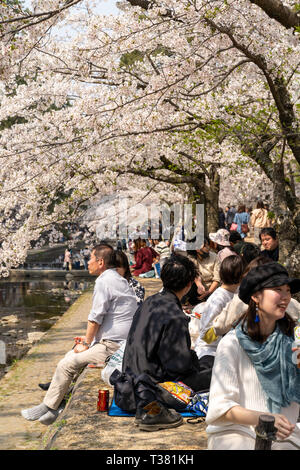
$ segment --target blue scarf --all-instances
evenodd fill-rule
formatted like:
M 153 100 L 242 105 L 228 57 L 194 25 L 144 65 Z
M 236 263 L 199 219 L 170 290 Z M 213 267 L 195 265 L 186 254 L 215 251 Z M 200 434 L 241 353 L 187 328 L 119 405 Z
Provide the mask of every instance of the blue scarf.
M 248 356 L 256 371 L 259 381 L 266 396 L 268 409 L 272 413 L 280 413 L 282 407 L 287 407 L 293 402 L 300 403 L 300 370 L 292 360 L 292 348 L 293 338 L 284 334 L 277 325 L 276 329 L 267 339 L 263 344 L 252 340 L 242 329 L 241 323 L 235 329 L 237 337 L 241 346 Z

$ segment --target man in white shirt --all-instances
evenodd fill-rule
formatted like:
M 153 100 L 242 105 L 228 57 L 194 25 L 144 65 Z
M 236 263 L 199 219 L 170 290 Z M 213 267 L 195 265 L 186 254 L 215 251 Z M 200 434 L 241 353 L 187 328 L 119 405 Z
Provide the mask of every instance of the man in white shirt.
M 38 420 L 43 424 L 48 425 L 55 421 L 59 413 L 58 409 L 68 389 L 75 374 L 89 363 L 95 363 L 104 365 L 106 358 L 114 353 L 119 347 L 121 341 L 126 340 L 132 321 L 133 316 L 137 308 L 137 303 L 133 291 L 129 286 L 127 280 L 118 274 L 116 270 L 116 262 L 114 249 L 109 245 L 100 243 L 92 251 L 88 266 L 90 274 L 98 276 L 95 283 L 92 307 L 88 319 L 85 337 L 76 337 L 74 346 L 57 365 L 50 386 L 42 403 L 32 408 L 22 411 L 22 416 L 31 421 Z

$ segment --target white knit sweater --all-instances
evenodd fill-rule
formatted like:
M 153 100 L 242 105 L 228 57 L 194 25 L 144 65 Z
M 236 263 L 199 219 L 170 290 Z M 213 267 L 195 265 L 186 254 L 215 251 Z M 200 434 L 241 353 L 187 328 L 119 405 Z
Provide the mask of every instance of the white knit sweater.
M 209 404 L 206 422 L 208 425 L 206 431 L 209 434 L 232 431 L 234 432 L 241 431 L 245 432 L 255 439 L 255 434 L 254 427 L 243 425 L 233 424 L 223 419 L 223 415 L 234 406 L 239 405 L 247 409 L 264 412 L 268 412 L 265 395 L 258 379 L 255 369 L 250 360 L 240 345 L 238 339 L 234 330 L 223 337 L 218 346 L 214 364 L 211 384 L 210 389 Z M 296 424 L 299 413 L 299 404 L 293 403 L 288 407 L 282 408 L 281 413 L 285 415 L 291 423 Z M 297 426 L 291 436 L 292 440 L 296 440 L 297 444 L 300 445 L 300 431 Z
M 199 359 L 206 355 L 215 355 L 217 348 L 217 346 L 221 338 L 219 338 L 215 341 L 209 344 L 203 340 L 205 334 L 209 328 L 211 328 L 213 320 L 232 299 L 235 293 L 229 291 L 222 287 L 218 287 L 213 293 L 206 302 L 201 303 L 195 306 L 192 312 L 193 314 L 197 313 L 202 315 L 198 322 L 199 330 L 199 335 L 195 343 L 195 351 Z

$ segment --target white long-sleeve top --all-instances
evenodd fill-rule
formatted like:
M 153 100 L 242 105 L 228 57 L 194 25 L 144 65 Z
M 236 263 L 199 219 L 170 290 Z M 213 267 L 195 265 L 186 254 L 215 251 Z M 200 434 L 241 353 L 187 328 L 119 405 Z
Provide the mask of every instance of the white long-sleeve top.
M 218 346 L 212 373 L 212 378 L 210 388 L 208 412 L 206 419 L 207 427 L 206 431 L 208 434 L 221 433 L 230 431 L 235 432 L 245 432 L 255 439 L 255 433 L 254 426 L 241 425 L 228 422 L 223 417 L 228 410 L 237 405 L 250 410 L 261 411 L 262 413 L 269 412 L 267 406 L 266 398 L 257 376 L 255 369 L 247 355 L 239 343 L 234 329 L 222 338 Z M 294 402 L 288 407 L 282 408 L 281 414 L 285 415 L 291 423 L 296 424 L 299 414 L 299 404 Z M 300 430 L 296 425 L 295 430 L 289 438 L 300 445 Z
M 227 290 L 222 287 L 218 287 L 211 295 L 206 302 L 196 305 L 191 313 L 196 313 L 201 314 L 201 318 L 198 322 L 199 328 L 199 335 L 195 343 L 195 351 L 199 359 L 205 355 L 212 355 L 214 356 L 217 349 L 218 344 L 221 338 L 219 338 L 215 341 L 209 344 L 203 340 L 206 333 L 212 326 L 213 321 L 216 316 L 219 315 L 223 308 L 232 300 L 234 293 Z

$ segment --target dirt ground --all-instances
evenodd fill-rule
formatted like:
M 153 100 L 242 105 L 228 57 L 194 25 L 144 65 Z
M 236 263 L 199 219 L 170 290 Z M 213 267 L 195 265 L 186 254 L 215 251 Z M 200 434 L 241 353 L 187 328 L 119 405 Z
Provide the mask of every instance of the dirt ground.
M 109 389 L 112 398 L 112 388 L 101 380 L 99 370 L 85 369 L 77 383 L 69 403 L 58 419 L 47 431 L 42 444 L 45 450 L 73 450 L 77 449 L 92 450 L 154 450 L 158 451 L 181 450 L 198 450 L 206 448 L 205 423 L 189 424 L 184 417 L 184 424 L 178 428 L 153 432 L 141 431 L 135 426 L 133 417 L 111 417 L 105 413 L 97 412 L 97 398 L 99 389 Z
M 206 449 L 205 423 L 189 424 L 185 417 L 183 426 L 172 430 L 147 433 L 139 430 L 133 425 L 133 418 L 121 417 L 110 417 L 105 413 L 97 413 L 97 393 L 99 388 L 110 388 L 100 380 L 100 369 L 86 369 L 77 382 L 72 395 L 64 411 L 52 426 L 46 427 L 37 421 L 31 422 L 24 419 L 20 414 L 22 409 L 31 407 L 41 402 L 45 393 L 37 385 L 42 382 L 48 382 L 51 378 L 57 363 L 73 345 L 73 337 L 85 333 L 87 317 L 92 303 L 92 292 L 85 292 L 51 328 L 34 347 L 30 349 L 25 357 L 15 363 L 8 372 L 0 381 L 0 450 L 40 450 L 44 449 L 69 450 L 140 450 L 144 449 L 153 450 L 201 450 Z M 157 279 L 141 279 L 146 289 L 146 295 L 150 295 L 161 289 L 161 281 Z

